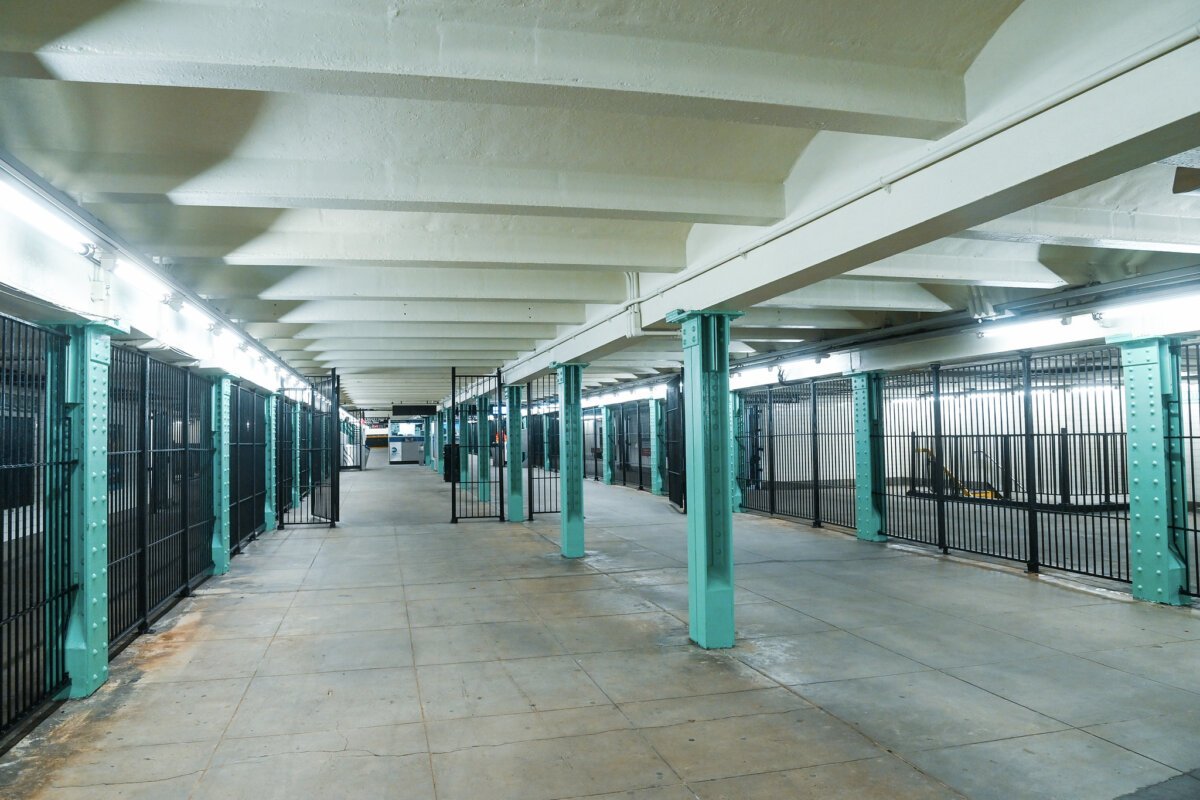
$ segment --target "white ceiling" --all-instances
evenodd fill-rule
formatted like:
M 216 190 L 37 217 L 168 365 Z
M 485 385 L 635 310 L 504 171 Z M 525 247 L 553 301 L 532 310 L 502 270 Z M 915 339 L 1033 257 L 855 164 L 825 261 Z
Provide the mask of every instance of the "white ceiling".
M 11 0 L 0 8 L 0 144 L 207 298 L 303 373 L 338 369 L 349 403 L 365 406 L 438 400 L 448 394 L 450 368 L 505 369 L 521 379 L 566 356 L 592 362 L 584 379 L 598 385 L 674 370 L 680 362 L 678 338 L 654 334 L 669 303 L 750 311 L 735 324 L 735 356 L 1077 285 L 1177 266 L 1200 251 L 1200 197 L 1171 195 L 1174 168 L 1152 162 L 1200 143 L 1185 130 L 1199 109 L 1193 86 L 1147 93 L 1157 61 L 1130 57 L 1196 22 L 1194 4 L 1181 0 L 1150 4 L 934 0 L 732 0 L 704 4 L 683 0 L 500 0 L 461 2 L 306 0 Z M 1194 41 L 1162 58 L 1191 59 Z

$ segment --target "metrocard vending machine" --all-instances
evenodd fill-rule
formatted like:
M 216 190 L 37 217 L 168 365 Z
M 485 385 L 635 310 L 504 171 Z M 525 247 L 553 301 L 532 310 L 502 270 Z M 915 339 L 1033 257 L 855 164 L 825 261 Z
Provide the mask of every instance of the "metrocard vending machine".
M 394 419 L 390 422 L 389 437 L 389 464 L 422 463 L 424 458 L 424 434 L 422 421 L 407 421 Z

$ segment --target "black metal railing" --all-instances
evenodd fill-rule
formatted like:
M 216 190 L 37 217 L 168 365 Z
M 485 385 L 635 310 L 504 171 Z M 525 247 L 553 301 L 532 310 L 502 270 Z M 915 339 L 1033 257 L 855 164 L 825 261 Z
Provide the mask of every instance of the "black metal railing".
M 884 502 L 886 535 L 940 547 L 1025 562 L 1031 572 L 1046 567 L 1128 582 L 1128 507 L 1122 365 L 1117 347 L 1103 347 L 1036 356 L 1027 355 L 965 366 L 929 368 L 884 376 L 882 446 L 885 456 Z
M 467 519 L 494 518 L 504 520 L 504 460 L 503 431 L 501 385 L 499 372 L 491 375 L 461 375 L 452 368 L 451 383 L 452 396 L 451 413 L 453 436 L 450 451 L 451 497 L 452 507 L 451 522 Z
M 844 377 L 786 383 L 743 393 L 743 432 L 738 446 L 740 463 L 738 479 L 744 509 L 807 520 L 817 525 L 828 523 L 850 528 L 855 526 L 855 474 L 853 392 L 850 380 Z
M 559 463 L 560 459 L 559 402 L 556 374 L 550 373 L 531 380 L 526 385 L 527 433 L 528 446 L 526 462 L 526 474 L 527 516 L 531 520 L 536 513 L 560 513 L 560 486 Z
M 287 480 L 279 480 L 280 515 L 279 526 L 318 524 L 335 525 L 340 515 L 340 475 L 339 388 L 338 377 L 334 374 L 309 379 L 309 385 L 302 388 L 283 390 L 277 406 L 277 435 L 281 436 L 277 451 L 277 466 L 281 460 L 292 462 L 292 468 L 287 470 Z
M 589 477 L 596 481 L 601 481 L 603 477 L 603 412 L 601 407 L 582 408 L 584 476 Z
M 206 577 L 212 565 L 211 542 L 213 521 L 212 466 L 212 381 L 125 347 L 113 347 L 109 381 L 109 491 L 108 495 L 110 652 L 115 653 Z
M 70 601 L 76 587 L 71 582 L 69 539 L 70 492 L 69 427 L 65 401 L 67 336 L 0 315 L 0 596 L 0 741 L 31 723 L 67 684 L 64 648 Z
M 243 546 L 263 531 L 265 525 L 266 485 L 266 404 L 269 400 L 248 385 L 236 383 L 231 386 L 230 409 L 230 552 L 240 552 Z
M 620 485 L 631 486 L 645 490 L 650 490 L 650 449 L 649 400 L 637 400 L 611 406 L 615 432 L 614 482 Z
M 678 510 L 686 509 L 686 455 L 684 401 L 682 382 L 682 376 L 677 376 L 666 384 L 666 391 L 664 403 L 664 436 L 666 472 L 665 479 L 668 499 Z

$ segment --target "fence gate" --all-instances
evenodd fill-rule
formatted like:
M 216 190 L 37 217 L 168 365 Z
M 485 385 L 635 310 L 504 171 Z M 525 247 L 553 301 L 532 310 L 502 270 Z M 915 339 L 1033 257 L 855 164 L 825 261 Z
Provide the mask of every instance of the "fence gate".
M 278 424 L 284 426 L 285 411 L 290 411 L 294 421 L 292 468 L 288 477 L 292 481 L 290 501 L 279 505 L 287 510 L 280 515 L 280 526 L 302 524 L 326 524 L 333 528 L 339 517 L 339 485 L 340 439 L 338 428 L 338 380 L 335 372 L 328 376 L 310 379 L 310 385 L 304 388 L 283 390 L 286 400 L 280 403 Z M 288 481 L 280 477 L 280 492 Z M 277 475 L 283 474 L 277 462 Z
M 211 533 L 214 520 L 212 498 L 212 381 L 125 347 L 113 347 L 109 381 L 109 419 L 108 500 L 110 653 L 115 653 L 206 577 L 211 565 Z
M 0 553 L 0 743 L 29 723 L 67 683 L 64 658 L 65 630 L 72 592 L 68 540 L 70 462 L 68 449 L 69 427 L 65 402 L 67 336 L 0 315 Z
M 584 475 L 598 481 L 603 479 L 603 432 L 602 409 L 598 407 L 582 408 L 582 416 L 584 451 Z
M 537 513 L 556 513 L 560 512 L 559 467 L 560 452 L 559 441 L 559 404 L 557 376 L 551 373 L 529 381 L 526 386 L 528 447 L 526 451 L 527 487 L 527 512 L 529 520 Z
M 451 520 L 490 518 L 504 519 L 504 461 L 501 385 L 499 371 L 491 375 L 459 375 L 456 368 L 452 370 L 451 416 L 453 431 L 450 462 L 452 511 Z
M 686 509 L 686 460 L 684 406 L 684 400 L 682 388 L 682 375 L 675 377 L 666 384 L 664 429 L 665 443 L 667 492 L 669 501 L 680 510 Z
M 341 469 L 364 469 L 367 455 L 365 439 L 365 412 L 360 410 L 353 413 L 353 419 L 340 421 L 341 441 L 340 450 L 341 454 L 340 463 Z M 432 444 L 436 449 L 437 441 L 431 439 Z
M 614 408 L 614 420 L 616 431 L 616 473 L 622 485 L 635 486 L 639 489 L 649 489 L 649 457 L 650 451 L 649 406 L 647 400 L 626 402 Z
M 255 538 L 265 527 L 266 473 L 266 399 L 249 386 L 235 383 L 231 386 L 230 409 L 230 540 L 231 552 L 241 552 L 243 545 Z

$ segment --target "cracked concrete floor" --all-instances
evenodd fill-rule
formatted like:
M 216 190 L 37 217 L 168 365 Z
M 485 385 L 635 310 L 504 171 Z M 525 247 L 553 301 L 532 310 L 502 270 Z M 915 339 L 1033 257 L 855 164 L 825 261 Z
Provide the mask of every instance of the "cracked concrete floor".
M 551 800 L 557 798 L 986 798 L 1200 797 L 1200 615 L 1068 588 L 1009 570 L 988 568 L 746 514 L 736 517 L 738 645 L 729 651 L 705 652 L 687 643 L 685 521 L 661 499 L 620 487 L 587 484 L 588 557 L 570 562 L 557 556 L 557 518 L 522 524 L 448 523 L 448 487 L 426 468 L 385 466 L 343 475 L 343 522 L 337 529 L 296 527 L 266 535 L 115 659 L 111 682 L 89 699 L 67 703 L 0 761 L 0 796 L 47 798 L 406 798 Z

